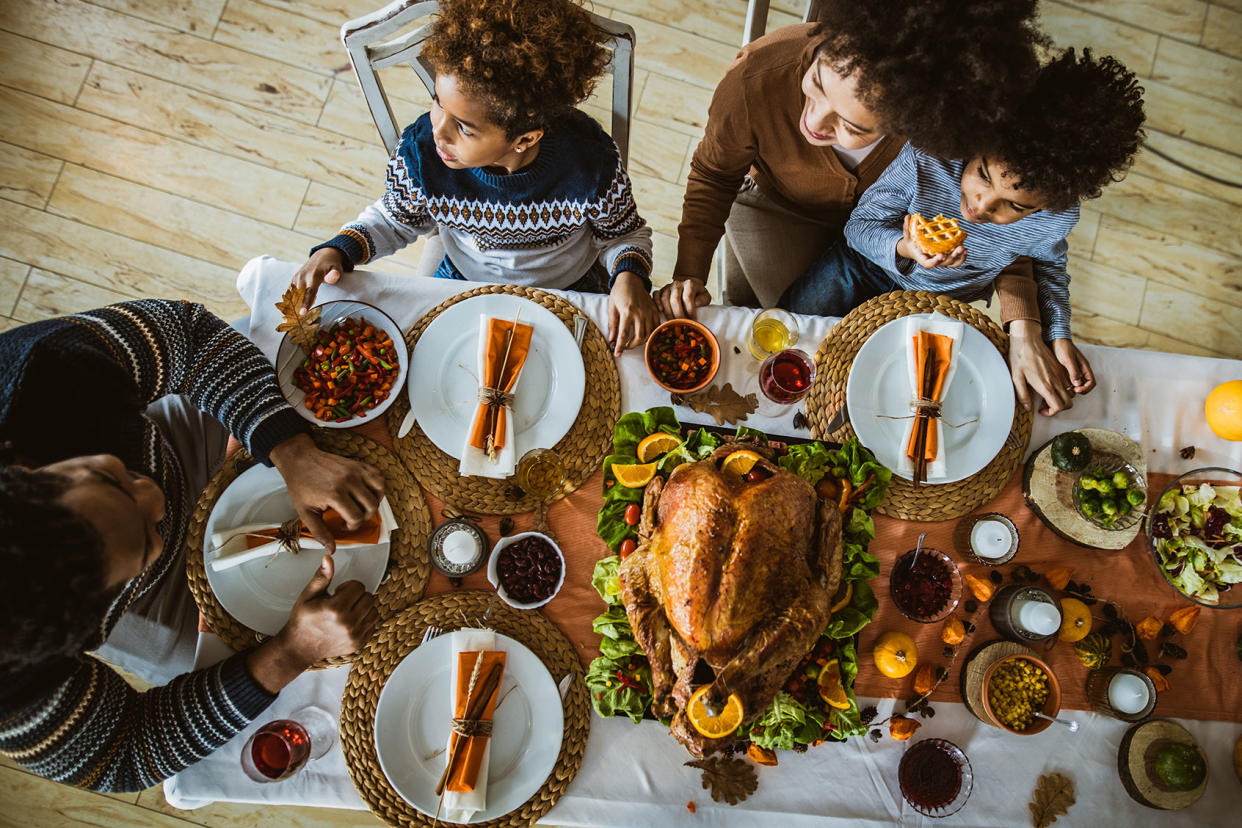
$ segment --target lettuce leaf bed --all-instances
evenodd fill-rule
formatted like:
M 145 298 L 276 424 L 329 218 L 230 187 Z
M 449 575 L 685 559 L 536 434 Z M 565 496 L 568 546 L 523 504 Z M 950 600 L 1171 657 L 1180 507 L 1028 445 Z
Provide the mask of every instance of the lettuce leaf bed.
M 856 635 L 874 618 L 878 603 L 867 582 L 879 574 L 879 561 L 866 550 L 876 531 L 869 512 L 881 503 L 892 474 L 853 438 L 837 450 L 820 442 L 792 445 L 778 459 L 778 465 L 816 485 L 826 475 L 849 480 L 855 488 L 863 487 L 843 523 L 843 581 L 852 585 L 851 601 L 832 615 L 817 649 L 830 649 L 851 705 L 848 709 L 832 709 L 804 690 L 810 674 L 819 670 L 813 659 L 798 667 L 785 687 L 795 692 L 779 692 L 769 707 L 737 735 L 768 749 L 786 749 L 865 734 L 853 688 L 858 669 Z M 615 427 L 613 453 L 604 459 L 604 503 L 597 518 L 597 532 L 614 553 L 601 559 L 594 568 L 592 584 L 609 608 L 593 622 L 594 631 L 601 636 L 600 656 L 591 663 L 586 679 L 595 711 L 602 717 L 628 716 L 637 723 L 647 716 L 653 693 L 649 663 L 634 636 L 621 602 L 618 580 L 619 550 L 625 539 L 637 539 L 637 530 L 624 522 L 625 507 L 642 501 L 643 491 L 619 485 L 611 472 L 612 464 L 638 464 L 637 445 L 642 439 L 659 430 L 681 437 L 681 426 L 670 406 L 623 414 Z M 666 477 L 677 465 L 707 458 L 722 442 L 719 436 L 699 428 L 658 461 L 657 472 Z M 734 439 L 768 443 L 764 433 L 742 427 Z

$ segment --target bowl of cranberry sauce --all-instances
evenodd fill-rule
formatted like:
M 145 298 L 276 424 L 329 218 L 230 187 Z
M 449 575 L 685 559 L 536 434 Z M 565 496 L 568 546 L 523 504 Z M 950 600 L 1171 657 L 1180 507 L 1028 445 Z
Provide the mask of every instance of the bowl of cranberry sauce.
M 906 750 L 899 765 L 899 785 L 904 799 L 918 812 L 932 818 L 948 817 L 961 809 L 969 797 L 973 786 L 973 772 L 966 755 L 953 743 L 942 739 L 930 738 L 919 741 Z
M 563 554 L 554 541 L 540 532 L 525 532 L 501 539 L 495 544 L 488 563 L 488 580 L 496 589 L 499 596 L 509 605 L 518 609 L 535 609 L 547 603 L 558 593 L 564 582 L 565 568 Z
M 953 611 L 959 602 L 962 591 L 962 579 L 954 561 L 941 551 L 928 547 L 924 547 L 916 553 L 912 550 L 899 557 L 894 564 L 890 577 L 890 597 L 900 612 L 909 619 L 921 623 L 931 623 L 941 621 Z

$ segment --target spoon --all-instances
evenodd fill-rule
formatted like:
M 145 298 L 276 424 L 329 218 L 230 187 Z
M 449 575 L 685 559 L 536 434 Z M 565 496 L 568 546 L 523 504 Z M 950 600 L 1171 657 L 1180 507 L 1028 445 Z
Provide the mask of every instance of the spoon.
M 915 550 L 909 566 L 910 570 L 913 571 L 920 551 L 926 536 L 926 533 L 921 533 L 917 541 Z
M 1035 712 L 1035 716 L 1061 725 L 1065 727 L 1071 732 L 1077 732 L 1079 728 L 1079 723 L 1074 720 L 1068 720 L 1049 716 L 1043 713 Z

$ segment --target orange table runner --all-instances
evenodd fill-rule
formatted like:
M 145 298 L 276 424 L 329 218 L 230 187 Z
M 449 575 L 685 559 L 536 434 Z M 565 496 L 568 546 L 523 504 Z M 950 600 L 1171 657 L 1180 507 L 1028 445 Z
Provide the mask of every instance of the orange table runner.
M 1090 584 L 1096 597 L 1117 601 L 1135 624 L 1150 614 L 1166 618 L 1171 611 L 1191 604 L 1165 582 L 1151 558 L 1144 532 L 1122 551 L 1109 552 L 1085 549 L 1055 536 L 1023 503 L 1020 469 L 999 496 L 978 512 L 1000 512 L 1015 522 L 1022 540 L 1016 560 L 998 569 L 1005 573 L 1022 563 L 1039 573 L 1056 566 L 1074 566 L 1073 580 Z M 878 635 L 889 630 L 903 630 L 914 637 L 923 661 L 944 666 L 939 624 L 920 624 L 905 619 L 888 599 L 888 577 L 897 555 L 912 549 L 920 532 L 927 532 L 926 544 L 949 554 L 965 572 L 987 577 L 991 568 L 963 561 L 951 543 L 956 520 L 933 523 L 903 521 L 875 515 L 877 534 L 869 549 L 881 562 L 881 575 L 869 582 L 880 603 L 875 620 L 859 634 L 859 672 L 854 689 L 859 696 L 913 698 L 913 675 L 900 680 L 886 678 L 877 671 L 869 653 Z M 1161 694 L 1154 715 L 1242 722 L 1242 683 L 1236 680 L 1241 665 L 1233 648 L 1242 629 L 1242 611 L 1204 610 L 1192 635 L 1174 637 L 1188 652 L 1187 660 L 1171 661 L 1170 690 Z M 541 610 L 571 639 L 585 667 L 598 653 L 599 638 L 590 624 L 605 608 L 590 582 L 594 563 L 609 551 L 595 532 L 596 516 L 602 502 L 602 472 L 597 472 L 574 493 L 549 507 L 548 520 L 565 554 L 567 573 L 561 592 Z M 1087 671 L 1073 653 L 1072 645 L 1058 643 L 1040 657 L 1047 660 L 1061 682 L 1065 709 L 1088 709 L 1085 687 Z M 976 632 L 968 638 L 946 682 L 932 695 L 932 700 L 960 701 L 960 668 L 967 652 L 975 646 L 999 638 L 988 618 L 986 606 L 975 616 Z M 446 577 L 434 571 L 426 593 L 433 594 L 453 589 Z M 482 517 L 479 523 L 493 543 L 499 538 L 499 517 Z M 463 588 L 492 589 L 483 570 L 465 579 Z M 435 524 L 442 523 L 443 503 L 424 491 Z M 390 446 L 387 432 L 377 423 L 362 432 Z M 533 528 L 533 515 L 514 515 L 515 532 Z M 1160 492 L 1168 478 L 1151 474 L 1152 491 Z M 1092 611 L 1102 618 L 1100 603 Z M 1157 648 L 1146 642 L 1153 656 Z M 970 597 L 964 589 L 962 602 Z

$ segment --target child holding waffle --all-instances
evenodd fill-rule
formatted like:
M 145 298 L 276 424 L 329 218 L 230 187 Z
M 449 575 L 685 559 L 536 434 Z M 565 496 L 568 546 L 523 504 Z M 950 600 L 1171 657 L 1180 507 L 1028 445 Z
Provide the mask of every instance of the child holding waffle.
M 895 289 L 928 290 L 966 301 L 988 297 L 1001 270 L 1024 257 L 1029 260 L 1041 318 L 1011 321 L 1011 370 L 1020 401 L 1031 408 L 1030 385 L 1040 390 L 1046 414 L 1071 406 L 1073 395 L 1095 387 L 1089 363 L 1071 341 L 1067 236 L 1079 218 L 1079 201 L 1100 196 L 1103 187 L 1127 169 L 1143 137 L 1142 91 L 1133 74 L 1112 57 L 1094 58 L 1087 49 L 1079 56 L 1070 48 L 1043 66 L 1034 86 L 996 131 L 979 143 L 981 151 L 968 161 L 938 158 L 907 145 L 872 187 L 864 193 L 845 227 L 846 244 L 836 245 L 782 296 L 779 306 L 798 312 L 840 316 L 867 299 Z M 919 238 L 919 222 L 947 216 L 938 232 Z M 953 239 L 954 222 L 965 232 L 964 240 Z
M 605 34 L 575 0 L 443 0 L 422 53 L 437 69 L 432 110 L 406 128 L 386 170 L 386 193 L 332 239 L 312 249 L 309 259 L 293 278 L 293 284 L 307 287 L 307 308 L 321 282 L 332 284 L 357 266 L 389 254 L 438 229 L 446 254 L 435 275 L 439 277 L 609 293 L 609 337 L 618 353 L 643 341 L 660 319 L 651 291 L 652 233 L 639 213 L 616 144 L 590 117 L 574 107 L 587 98 L 609 61 Z

